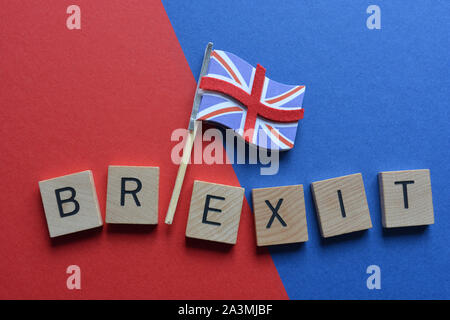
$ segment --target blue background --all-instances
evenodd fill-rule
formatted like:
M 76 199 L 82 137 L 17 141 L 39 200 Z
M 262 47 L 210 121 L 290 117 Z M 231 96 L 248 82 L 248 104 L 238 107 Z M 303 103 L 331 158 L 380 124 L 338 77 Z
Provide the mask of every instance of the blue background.
M 260 176 L 258 165 L 233 165 L 249 200 L 251 188 L 298 184 L 304 184 L 309 236 L 309 241 L 303 244 L 272 247 L 270 251 L 290 299 L 375 299 L 382 298 L 411 299 L 450 298 L 450 263 L 448 246 L 450 238 L 450 196 L 448 163 L 450 156 L 449 95 L 450 1 L 299 1 L 215 1 L 198 0 L 194 1 L 162 1 L 194 75 L 197 79 L 205 46 L 211 40 L 215 48 L 232 52 L 254 65 L 258 63 L 267 68 L 267 76 L 279 82 L 306 85 L 304 104 L 305 113 L 294 149 L 281 156 L 279 173 L 274 176 Z M 321 239 L 310 190 L 310 182 L 362 172 L 373 225 L 372 229 L 327 240 Z M 416 169 L 431 169 L 435 224 L 428 227 L 382 230 L 377 174 L 381 171 Z M 368 290 L 366 286 L 366 268 L 373 263 L 381 267 L 381 290 Z M 366 9 L 371 3 L 381 7 L 381 30 L 369 30 L 366 26 Z

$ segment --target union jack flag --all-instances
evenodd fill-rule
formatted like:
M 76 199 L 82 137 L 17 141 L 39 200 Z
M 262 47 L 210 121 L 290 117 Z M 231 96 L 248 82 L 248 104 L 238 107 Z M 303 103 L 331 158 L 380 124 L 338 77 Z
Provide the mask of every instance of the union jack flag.
M 203 93 L 197 116 L 197 120 L 211 121 L 232 129 L 249 143 L 269 149 L 286 150 L 293 148 L 299 120 L 303 118 L 303 111 L 302 104 L 305 90 L 305 86 L 281 84 L 266 77 L 264 68 L 258 64 L 256 68 L 234 54 L 214 49 L 211 54 L 207 74 L 201 78 L 200 87 Z

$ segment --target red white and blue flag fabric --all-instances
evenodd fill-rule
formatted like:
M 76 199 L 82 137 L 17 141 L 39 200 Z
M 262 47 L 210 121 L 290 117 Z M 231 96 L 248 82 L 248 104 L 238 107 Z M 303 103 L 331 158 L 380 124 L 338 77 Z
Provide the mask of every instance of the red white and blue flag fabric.
M 281 84 L 266 77 L 264 68 L 258 64 L 256 68 L 245 61 L 233 54 L 215 49 L 211 54 L 207 75 L 202 77 L 200 84 L 202 91 L 202 98 L 196 120 L 204 120 L 213 122 L 232 129 L 251 144 L 273 150 L 288 150 L 293 148 L 299 120 L 303 118 L 303 112 L 302 103 L 306 86 Z

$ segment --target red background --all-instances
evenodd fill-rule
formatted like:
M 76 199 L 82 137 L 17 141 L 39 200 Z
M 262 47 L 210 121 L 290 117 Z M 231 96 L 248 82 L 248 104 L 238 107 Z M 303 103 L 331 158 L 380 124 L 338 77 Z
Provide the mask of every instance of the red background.
M 2 227 L 0 234 L 0 299 L 27 298 L 175 298 L 184 299 L 221 298 L 233 299 L 264 298 L 288 298 L 270 256 L 266 250 L 257 250 L 251 212 L 245 201 L 236 246 L 228 247 L 202 241 L 187 240 L 184 235 L 193 183 L 195 179 L 232 185 L 239 184 L 231 165 L 191 165 L 188 170 L 173 226 L 163 224 L 177 170 L 170 158 L 171 149 L 176 143 L 170 141 L 172 130 L 187 126 L 196 83 L 160 1 L 76 1 L 81 8 L 81 30 L 67 30 L 66 25 L 66 9 L 72 2 L 51 0 L 47 1 L 4 1 L 0 13 L 0 95 L 1 117 L 0 166 L 2 181 L 0 188 Z M 38 187 L 38 181 L 88 169 L 92 169 L 103 218 L 106 198 L 107 166 L 112 165 L 148 165 L 160 167 L 159 225 L 155 227 L 117 226 L 104 225 L 102 229 L 91 230 L 53 240 L 49 237 Z M 81 267 L 81 290 L 67 290 L 66 285 L 66 267 L 73 264 Z

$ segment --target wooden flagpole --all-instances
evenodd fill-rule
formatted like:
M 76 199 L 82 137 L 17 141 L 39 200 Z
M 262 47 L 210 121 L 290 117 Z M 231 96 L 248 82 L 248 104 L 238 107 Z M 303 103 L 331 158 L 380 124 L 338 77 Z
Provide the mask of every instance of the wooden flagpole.
M 196 136 L 199 124 L 196 119 L 201 98 L 199 91 L 199 86 L 201 78 L 207 73 L 211 53 L 213 44 L 210 42 L 207 46 L 204 55 L 200 75 L 198 81 L 194 99 L 193 106 L 188 129 L 189 131 L 183 151 L 181 162 L 178 171 L 174 187 L 168 209 L 166 214 L 165 223 L 168 224 L 172 224 L 177 205 L 184 179 L 187 167 L 188 166 L 192 150 L 194 140 Z

